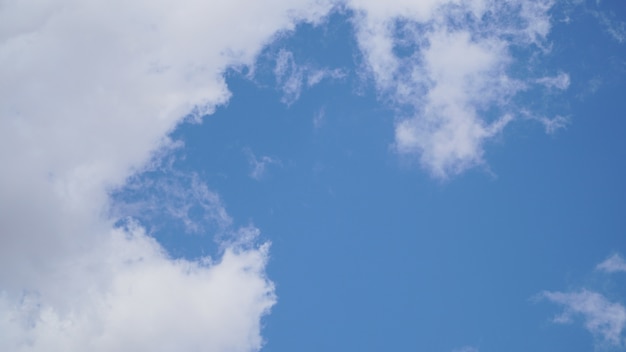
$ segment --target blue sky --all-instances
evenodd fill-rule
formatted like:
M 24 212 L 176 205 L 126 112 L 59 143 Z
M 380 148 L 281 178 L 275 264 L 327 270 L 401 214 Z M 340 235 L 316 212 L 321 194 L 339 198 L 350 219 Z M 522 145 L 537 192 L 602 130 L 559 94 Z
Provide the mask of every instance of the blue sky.
M 0 121 L 1 159 L 8 170 L 0 179 L 0 350 L 12 351 L 429 351 L 464 352 L 509 351 L 618 351 L 626 349 L 626 253 L 625 178 L 626 7 L 619 1 L 418 1 L 412 2 L 336 1 L 211 4 L 191 0 L 180 3 L 136 1 L 133 5 L 54 3 L 0 5 Z

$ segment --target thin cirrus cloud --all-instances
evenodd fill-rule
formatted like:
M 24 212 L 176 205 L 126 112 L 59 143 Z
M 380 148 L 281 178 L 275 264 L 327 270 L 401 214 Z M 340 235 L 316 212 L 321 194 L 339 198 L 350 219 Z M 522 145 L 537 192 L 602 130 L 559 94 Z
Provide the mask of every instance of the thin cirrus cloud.
M 592 14 L 596 17 L 599 22 L 604 28 L 607 33 L 615 40 L 621 44 L 626 41 L 626 23 L 614 19 L 614 14 L 610 13 L 609 14 L 601 12 L 593 11 Z
M 277 84 L 283 94 L 281 101 L 288 106 L 298 100 L 304 88 L 309 88 L 318 84 L 325 79 L 340 79 L 346 75 L 341 69 L 315 68 L 308 65 L 297 64 L 292 52 L 282 48 L 276 55 L 276 61 L 274 69 L 274 73 Z
M 247 154 L 250 170 L 249 176 L 253 179 L 257 180 L 261 180 L 267 174 L 267 170 L 271 165 L 275 165 L 280 166 L 281 162 L 279 159 L 264 155 L 257 157 L 250 149 L 246 149 L 243 151 Z

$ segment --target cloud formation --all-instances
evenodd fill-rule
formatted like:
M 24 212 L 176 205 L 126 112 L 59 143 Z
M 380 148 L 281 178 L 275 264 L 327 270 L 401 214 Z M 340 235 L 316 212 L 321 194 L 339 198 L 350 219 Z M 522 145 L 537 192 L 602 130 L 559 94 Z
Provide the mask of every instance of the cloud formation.
M 98 249 L 72 258 L 72 265 L 48 274 L 54 276 L 54 283 L 16 295 L 5 291 L 0 297 L 0 350 L 9 351 L 124 351 L 148 349 L 152 351 L 248 351 L 260 349 L 263 341 L 260 335 L 260 317 L 267 313 L 275 301 L 273 284 L 264 275 L 268 245 L 250 249 L 229 246 L 216 263 L 205 257 L 202 261 L 172 260 L 153 239 L 145 235 L 142 228 L 131 224 L 129 228 L 114 230 Z
M 332 1 L 276 0 L 261 2 L 241 0 L 219 3 L 194 0 L 119 1 L 40 1 L 36 6 L 12 0 L 0 5 L 0 159 L 3 167 L 0 180 L 0 348 L 9 351 L 170 351 L 174 350 L 253 351 L 261 348 L 260 320 L 275 302 L 273 283 L 264 275 L 269 244 L 257 243 L 257 228 L 231 229 L 232 237 L 222 239 L 220 257 L 194 261 L 170 258 L 139 222 L 128 221 L 125 227 L 115 227 L 116 219 L 106 216 L 112 206 L 111 191 L 126 185 L 133 176 L 143 171 L 154 153 L 177 146 L 167 135 L 185 119 L 197 122 L 231 97 L 222 73 L 232 66 L 252 66 L 259 51 L 280 32 L 292 30 L 299 21 L 318 21 L 336 4 Z M 416 155 L 432 174 L 442 178 L 482 163 L 483 145 L 515 118 L 504 106 L 527 84 L 507 75 L 511 44 L 540 48 L 550 28 L 548 12 L 551 1 L 447 1 L 441 0 L 388 2 L 355 0 L 344 4 L 353 11 L 358 43 L 382 97 L 398 108 L 400 115 L 396 127 L 396 148 L 400 153 Z M 207 217 L 227 228 L 231 222 L 217 195 L 196 180 L 190 190 L 175 183 L 158 183 L 151 186 L 167 199 L 166 209 L 194 230 L 187 205 L 195 201 Z M 342 76 L 343 72 L 297 66 L 290 51 L 280 51 L 274 71 L 288 105 L 299 97 L 303 86 Z M 257 160 L 259 177 L 268 160 Z M 502 111 L 495 116 L 486 116 L 493 106 Z M 143 206 L 155 206 L 148 198 Z
M 601 263 L 597 265 L 596 269 L 610 273 L 621 272 L 626 272 L 626 262 L 620 254 L 615 253 L 609 257 Z
M 623 334 L 626 330 L 626 307 L 619 302 L 613 302 L 600 293 L 585 289 L 569 292 L 547 291 L 542 292 L 538 297 L 563 306 L 564 311 L 552 320 L 556 323 L 565 324 L 574 322 L 574 318 L 579 317 L 583 318 L 585 327 L 598 341 L 613 346 L 622 347 L 626 347 L 626 339 Z M 611 273 L 618 272 L 626 272 L 626 263 L 620 255 L 616 253 L 609 257 L 604 261 L 596 266 L 596 270 L 599 270 Z
M 309 65 L 296 63 L 293 53 L 282 48 L 277 54 L 274 72 L 278 86 L 283 94 L 281 100 L 285 105 L 290 105 L 298 100 L 304 87 L 309 88 L 318 84 L 325 79 L 338 79 L 344 77 L 345 73 L 341 69 L 315 68 Z
M 256 244 L 256 228 L 232 230 L 232 238 L 223 240 L 220 256 L 194 261 L 170 258 L 161 246 L 146 234 L 140 223 L 128 222 L 126 227 L 117 228 L 107 214 L 111 206 L 110 191 L 123 186 L 131 175 L 142 171 L 153 153 L 176 146 L 166 135 L 184 119 L 198 121 L 231 96 L 221 74 L 231 66 L 252 65 L 258 52 L 277 32 L 293 29 L 296 22 L 317 20 L 330 10 L 329 1 L 235 1 L 219 3 L 192 0 L 174 1 L 102 1 L 80 2 L 65 0 L 30 3 L 7 1 L 0 6 L 0 129 L 0 196 L 0 349 L 6 351 L 223 351 L 253 351 L 261 348 L 260 320 L 275 302 L 273 284 L 264 276 L 269 244 Z M 217 200 L 206 203 L 216 218 L 228 217 Z M 168 190 L 183 205 L 186 198 L 196 195 Z M 205 192 L 199 197 L 210 200 L 208 188 Z
M 581 316 L 584 320 L 584 324 L 587 330 L 600 339 L 613 345 L 620 346 L 624 346 L 623 334 L 626 324 L 626 309 L 622 304 L 610 301 L 600 293 L 584 290 L 576 292 L 543 292 L 541 296 L 550 301 L 564 306 L 564 312 L 554 318 L 554 322 L 563 324 L 568 323 L 572 323 L 575 316 Z
M 435 177 L 446 178 L 483 163 L 484 143 L 499 134 L 516 116 L 515 109 L 510 107 L 512 97 L 528 88 L 529 81 L 509 75 L 508 69 L 514 61 L 509 51 L 513 46 L 541 52 L 545 51 L 545 42 L 551 26 L 549 12 L 553 2 L 545 0 L 504 2 L 483 0 L 456 1 L 452 0 L 436 0 L 413 2 L 400 0 L 388 2 L 383 6 L 376 1 L 354 0 L 348 3 L 354 9 L 358 40 L 366 64 L 374 79 L 382 97 L 398 109 L 400 116 L 396 125 L 395 147 L 400 154 L 417 156 L 424 167 Z M 545 79 L 540 83 L 560 88 L 568 85 L 568 77 L 564 74 L 552 79 Z
M 621 44 L 626 41 L 626 23 L 620 21 L 615 19 L 615 14 L 596 11 L 593 11 L 592 14 L 596 17 L 599 22 L 604 28 L 607 33 L 616 41 Z
M 265 175 L 269 166 L 273 164 L 277 165 L 281 165 L 280 160 L 269 156 L 262 156 L 258 157 L 250 150 L 246 148 L 246 154 L 248 155 L 248 159 L 250 168 L 249 176 L 256 180 L 261 180 Z

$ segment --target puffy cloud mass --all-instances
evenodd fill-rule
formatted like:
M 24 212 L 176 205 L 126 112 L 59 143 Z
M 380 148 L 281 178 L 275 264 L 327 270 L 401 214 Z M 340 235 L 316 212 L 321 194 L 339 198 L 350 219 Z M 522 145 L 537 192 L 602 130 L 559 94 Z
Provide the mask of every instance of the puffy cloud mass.
M 109 191 L 123 185 L 129 176 L 140 170 L 154 152 L 172 147 L 166 135 L 184 118 L 196 120 L 227 100 L 230 94 L 221 75 L 228 67 L 253 64 L 256 54 L 277 32 L 292 29 L 297 21 L 314 21 L 330 9 L 324 1 L 246 1 L 212 2 L 188 0 L 178 1 L 3 1 L 0 7 L 0 159 L 3 171 L 0 175 L 0 349 L 4 351 L 201 351 L 249 351 L 261 348 L 260 319 L 275 302 L 273 285 L 265 276 L 268 244 L 254 244 L 254 236 L 234 230 L 242 239 L 225 242 L 220 258 L 194 261 L 171 259 L 155 240 L 146 235 L 139 223 L 119 228 L 105 215 L 111 206 Z
M 401 0 L 381 2 L 365 0 L 354 0 L 349 3 L 355 8 L 358 40 L 367 66 L 372 74 L 382 96 L 398 109 L 400 115 L 396 126 L 395 147 L 400 154 L 417 156 L 424 167 L 435 177 L 445 178 L 483 163 L 483 144 L 501 132 L 503 128 L 517 116 L 511 100 L 516 94 L 527 89 L 530 83 L 540 83 L 548 87 L 566 88 L 570 79 L 564 72 L 555 78 L 530 79 L 510 76 L 509 69 L 514 61 L 510 52 L 513 47 L 544 53 L 545 40 L 550 30 L 549 11 L 553 2 L 548 0 L 527 1 L 455 0 L 405 1 Z
M 18 297 L 6 292 L 0 298 L 0 349 L 10 351 L 125 351 L 149 349 L 153 351 L 243 351 L 258 350 L 262 343 L 259 318 L 266 313 L 275 301 L 273 285 L 265 278 L 264 269 L 267 256 L 267 245 L 252 249 L 227 248 L 219 262 L 211 262 L 208 257 L 201 261 L 171 260 L 154 240 L 144 234 L 141 228 L 134 226 L 114 231 L 103 245 L 88 255 L 71 257 L 73 263 L 62 270 L 47 273 L 54 276 L 54 281 L 23 292 Z

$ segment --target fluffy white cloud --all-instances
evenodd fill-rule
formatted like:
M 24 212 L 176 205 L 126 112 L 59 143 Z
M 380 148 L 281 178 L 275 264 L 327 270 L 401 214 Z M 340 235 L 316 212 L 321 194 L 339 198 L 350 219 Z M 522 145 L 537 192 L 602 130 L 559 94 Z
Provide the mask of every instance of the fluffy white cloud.
M 564 312 L 553 319 L 558 323 L 571 323 L 574 317 L 578 315 L 582 316 L 585 322 L 584 325 L 592 334 L 613 345 L 624 346 L 623 334 L 626 324 L 626 308 L 619 303 L 609 301 L 606 297 L 599 293 L 586 290 L 582 290 L 577 292 L 543 292 L 541 296 L 550 301 L 564 306 Z
M 245 229 L 223 244 L 223 255 L 217 260 L 188 261 L 169 258 L 157 243 L 145 235 L 140 226 L 118 230 L 106 215 L 110 205 L 109 191 L 124 184 L 128 177 L 141 170 L 154 151 L 173 147 L 167 135 L 185 116 L 195 121 L 229 99 L 230 94 L 221 75 L 228 67 L 252 64 L 257 53 L 279 31 L 292 29 L 297 21 L 316 21 L 330 9 L 327 1 L 232 1 L 219 3 L 193 0 L 121 1 L 41 1 L 29 2 L 11 0 L 0 3 L 0 160 L 3 171 L 0 175 L 0 349 L 8 351 L 134 351 L 138 350 L 241 351 L 258 350 L 262 343 L 259 320 L 274 303 L 273 286 L 264 273 L 268 245 L 254 245 L 255 229 Z M 206 206 L 217 212 L 210 216 L 225 217 L 217 201 L 208 201 Z M 210 199 L 208 191 L 199 197 Z
M 596 269 L 604 271 L 611 273 L 616 272 L 626 272 L 626 261 L 620 255 L 616 253 L 607 258 L 606 260 L 601 263 L 597 265 Z
M 483 146 L 486 141 L 495 136 L 515 117 L 515 110 L 506 107 L 515 94 L 526 89 L 529 82 L 511 77 L 507 71 L 513 60 L 509 51 L 512 46 L 522 46 L 543 52 L 545 38 L 550 30 L 549 12 L 553 1 L 508 1 L 472 0 L 388 1 L 383 5 L 377 1 L 354 0 L 349 3 L 355 10 L 358 42 L 363 52 L 366 64 L 372 74 L 382 96 L 398 109 L 400 115 L 396 127 L 396 148 L 402 154 L 417 155 L 424 167 L 437 177 L 444 178 L 461 172 L 472 166 L 483 163 Z M 569 84 L 565 74 L 540 82 L 560 88 Z
M 72 258 L 72 264 L 49 274 L 54 276 L 54 282 L 36 290 L 25 291 L 18 297 L 5 292 L 0 298 L 0 350 L 9 351 L 124 351 L 148 349 L 152 351 L 243 351 L 258 350 L 262 345 L 259 317 L 266 314 L 275 301 L 273 285 L 264 276 L 268 245 L 263 245 L 257 248 L 228 247 L 218 262 L 211 262 L 209 257 L 197 262 L 170 259 L 153 239 L 145 235 L 140 227 L 132 226 L 128 230 L 114 230 L 107 241 L 103 241 L 98 249 Z
M 166 135 L 185 118 L 196 122 L 230 97 L 222 73 L 231 66 L 252 65 L 257 54 L 278 32 L 293 29 L 297 21 L 317 21 L 332 8 L 332 0 L 287 0 L 210 2 L 194 0 L 113 1 L 40 0 L 27 2 L 11 0 L 0 3 L 0 161 L 4 170 L 0 175 L 0 348 L 10 351 L 97 351 L 174 350 L 243 351 L 258 350 L 262 344 L 259 320 L 275 302 L 272 283 L 264 276 L 268 245 L 255 245 L 256 228 L 243 229 L 222 242 L 221 258 L 192 261 L 172 259 L 137 223 L 120 230 L 106 214 L 111 206 L 110 191 L 124 185 L 131 176 L 142 170 L 154 152 L 176 146 Z M 358 41 L 381 93 L 396 105 L 412 107 L 410 116 L 397 121 L 397 148 L 402 153 L 418 153 L 423 163 L 434 175 L 444 177 L 481 162 L 483 142 L 498 133 L 513 117 L 506 113 L 488 119 L 483 114 L 491 105 L 501 106 L 525 85 L 506 75 L 511 43 L 540 45 L 550 28 L 547 14 L 551 1 L 442 1 L 381 1 L 355 0 L 345 5 L 355 10 Z M 200 184 L 187 190 L 169 183 L 167 209 L 187 222 L 186 200 L 199 201 L 208 217 L 227 227 L 230 221 L 217 196 Z M 341 71 L 302 69 L 285 50 L 275 69 L 288 101 L 298 97 L 304 83 L 314 85 L 322 79 L 341 77 Z M 395 51 L 402 45 L 412 54 L 401 56 Z M 502 23 L 483 18 L 503 18 Z M 472 18 L 470 22 L 457 22 L 460 18 Z

